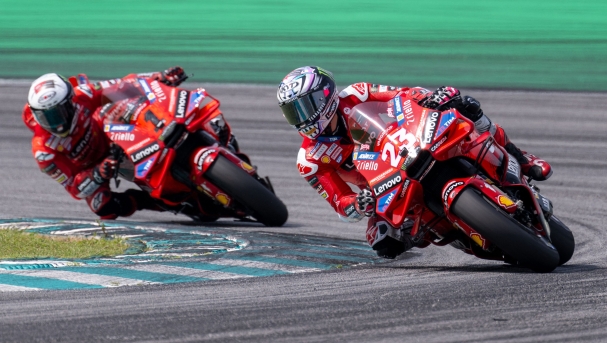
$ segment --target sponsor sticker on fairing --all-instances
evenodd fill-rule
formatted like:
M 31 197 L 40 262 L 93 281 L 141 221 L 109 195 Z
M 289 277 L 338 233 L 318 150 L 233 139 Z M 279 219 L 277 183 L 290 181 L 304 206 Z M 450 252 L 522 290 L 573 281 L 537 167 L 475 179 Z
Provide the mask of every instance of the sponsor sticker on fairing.
M 358 152 L 355 157 L 356 160 L 375 160 L 378 158 L 379 154 L 380 153 L 374 152 Z
M 157 80 L 155 80 L 150 84 L 153 91 L 155 95 L 156 95 L 159 102 L 160 103 L 165 100 L 166 100 L 166 96 L 162 88 L 159 84 Z
M 399 171 L 387 178 L 382 182 L 373 186 L 373 190 L 376 196 L 383 194 L 383 193 L 399 184 L 402 180 L 402 177 Z
M 431 152 L 435 152 L 447 139 L 447 135 L 446 134 L 443 138 L 433 145 L 430 149 Z
M 403 187 L 401 192 L 399 196 L 399 198 L 403 198 L 405 195 L 408 189 L 410 182 L 410 180 L 409 179 L 405 179 L 405 182 L 403 183 Z
M 195 92 L 190 94 L 190 97 L 187 109 L 187 113 L 188 112 L 192 111 L 195 107 L 196 109 L 204 99 L 206 97 L 204 89 L 199 89 Z
M 189 96 L 189 92 L 185 90 L 180 90 L 177 95 L 177 98 L 175 110 L 175 117 L 178 118 L 184 118 L 186 114 L 186 111 L 188 103 Z
M 360 171 L 368 171 L 372 170 L 374 171 L 378 169 L 378 163 L 373 161 L 357 161 L 356 164 L 357 169 Z
M 110 138 L 111 140 L 116 142 L 123 141 L 134 141 L 136 136 L 132 133 L 126 132 L 111 132 L 110 134 Z
M 151 104 L 155 102 L 156 101 L 156 97 L 152 90 L 145 79 L 138 79 L 138 81 L 142 88 L 144 92 L 150 103 Z M 103 87 L 103 82 L 102 85 Z
M 206 158 L 216 151 L 214 150 L 216 149 L 209 149 L 205 150 L 201 150 L 194 159 L 196 161 L 197 167 L 201 172 Z
M 395 97 L 393 101 L 394 101 L 395 117 L 399 126 L 403 124 L 405 119 L 404 114 L 402 108 L 401 100 L 400 96 L 396 96 L 398 97 Z
M 520 175 L 520 167 L 518 163 L 515 158 L 511 155 L 509 153 L 508 158 L 508 167 L 507 172 L 513 175 L 518 178 Z
M 444 195 L 443 193 L 443 198 L 445 206 L 447 206 L 449 197 L 455 188 L 460 186 L 464 184 L 464 182 L 460 181 L 452 181 L 445 190 Z
M 389 206 L 394 199 L 397 191 L 393 191 L 391 192 L 385 196 L 379 199 L 378 200 L 378 212 L 383 213 L 387 210 Z
M 134 125 L 118 124 L 110 124 L 108 125 L 104 125 L 104 132 L 130 132 L 134 129 Z
M 436 132 L 437 137 L 438 136 L 440 135 L 452 124 L 455 119 L 455 114 L 452 112 L 448 112 L 441 117 L 439 127 Z
M 149 171 L 155 160 L 155 157 L 150 158 L 144 162 L 140 163 L 136 168 L 136 175 L 138 178 L 142 178 L 146 176 Z
M 130 154 L 130 157 L 133 163 L 137 163 L 142 160 L 150 156 L 161 149 L 158 143 L 153 143 L 139 150 L 134 153 Z
M 422 141 L 423 143 L 428 144 L 432 142 L 437 126 L 438 118 L 440 114 L 439 112 L 434 111 L 429 114 L 426 120 L 426 123 L 424 127 L 424 133 Z

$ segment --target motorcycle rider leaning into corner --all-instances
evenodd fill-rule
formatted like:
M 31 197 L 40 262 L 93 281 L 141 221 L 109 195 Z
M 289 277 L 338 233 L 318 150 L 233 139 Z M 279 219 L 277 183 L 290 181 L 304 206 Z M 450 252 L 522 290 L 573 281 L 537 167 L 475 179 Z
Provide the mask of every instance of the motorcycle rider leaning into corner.
M 358 172 L 352 159 L 354 144 L 347 127 L 348 117 L 353 107 L 366 101 L 389 101 L 400 92 L 420 105 L 431 109 L 444 110 L 453 107 L 475 123 L 475 129 L 482 133 L 489 130 L 498 143 L 517 159 L 521 166 L 524 174 L 538 181 L 547 179 L 552 173 L 550 165 L 545 161 L 522 151 L 509 140 L 503 128 L 493 123 L 483 112 L 478 101 L 470 96 L 461 96 L 460 91 L 452 87 L 440 87 L 432 92 L 420 87 L 397 87 L 364 83 L 353 84 L 338 92 L 331 72 L 316 66 L 305 66 L 291 71 L 280 83 L 277 93 L 279 105 L 288 123 L 298 130 L 303 140 L 297 159 L 297 165 L 300 173 L 319 194 L 330 203 L 341 219 L 347 222 L 356 222 L 365 217 L 369 217 L 366 233 L 367 241 L 380 257 L 394 258 L 416 245 L 410 233 L 412 221 L 405 221 L 402 228 L 394 228 L 381 218 L 375 215 L 375 199 L 364 177 Z M 361 190 L 357 195 L 347 183 L 353 184 Z
M 34 133 L 32 144 L 33 154 L 41 170 L 63 186 L 75 199 L 85 199 L 92 211 L 103 219 L 114 219 L 120 216 L 131 216 L 135 211 L 145 209 L 164 212 L 165 207 L 159 207 L 157 202 L 146 191 L 130 189 L 122 193 L 110 191 L 109 181 L 117 174 L 118 157 L 111 155 L 111 143 L 104 133 L 100 121 L 93 119 L 93 112 L 110 101 L 105 95 L 120 91 L 129 86 L 137 87 L 138 79 L 144 79 L 153 86 L 155 82 L 161 82 L 169 86 L 176 87 L 188 78 L 181 67 L 174 67 L 162 72 L 138 74 L 130 74 L 120 79 L 113 79 L 90 84 L 73 85 L 63 76 L 53 73 L 43 75 L 34 81 L 29 90 L 28 101 L 23 110 L 22 117 L 24 122 Z M 228 137 L 228 127 L 220 119 L 218 123 L 211 123 L 219 138 Z M 221 143 L 238 154 L 238 145 L 234 139 Z M 138 93 L 133 93 L 137 98 L 142 96 Z

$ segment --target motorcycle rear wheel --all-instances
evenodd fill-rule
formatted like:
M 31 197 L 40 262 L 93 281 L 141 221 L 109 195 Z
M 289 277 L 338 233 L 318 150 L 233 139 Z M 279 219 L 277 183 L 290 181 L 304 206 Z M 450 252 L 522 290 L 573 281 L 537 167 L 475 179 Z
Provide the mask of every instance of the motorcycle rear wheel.
M 553 216 L 547 221 L 550 227 L 552 244 L 554 245 L 558 252 L 560 257 L 559 264 L 560 265 L 564 264 L 570 260 L 574 252 L 575 248 L 575 242 L 574 237 L 571 230 L 563 223 L 559 219 Z
M 552 272 L 559 264 L 559 255 L 558 251 L 510 216 L 506 212 L 490 203 L 476 190 L 472 188 L 466 188 L 460 194 L 452 207 L 451 211 L 476 231 L 500 249 L 508 257 L 517 261 L 520 265 L 531 269 L 537 272 Z
M 252 216 L 266 226 L 281 226 L 288 220 L 288 211 L 286 207 L 278 197 L 253 177 L 242 169 L 231 162 L 225 157 L 218 155 L 217 158 L 205 173 L 205 177 L 241 204 L 248 208 L 253 212 Z

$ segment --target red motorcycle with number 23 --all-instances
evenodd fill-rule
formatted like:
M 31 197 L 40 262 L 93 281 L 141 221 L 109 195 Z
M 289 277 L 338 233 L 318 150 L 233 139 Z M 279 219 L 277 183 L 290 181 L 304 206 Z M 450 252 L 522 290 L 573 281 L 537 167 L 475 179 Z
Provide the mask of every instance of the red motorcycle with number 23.
M 197 221 L 208 222 L 223 217 L 230 217 L 247 220 L 252 217 L 266 226 L 281 226 L 286 222 L 288 215 L 287 208 L 275 194 L 268 178 L 261 178 L 246 156 L 238 152 L 238 147 L 227 148 L 232 133 L 219 108 L 219 101 L 200 88 L 192 91 L 179 88 L 169 87 L 161 83 L 140 78 L 133 82 L 120 84 L 118 91 L 103 93 L 111 101 L 95 114 L 102 123 L 105 133 L 117 149 L 113 149 L 120 157 L 119 176 L 133 182 L 156 199 L 158 206 L 166 210 L 185 214 Z M 214 129 L 218 126 L 227 126 L 223 136 Z
M 353 107 L 347 123 L 355 144 L 353 159 L 376 198 L 376 214 L 382 217 L 394 227 L 401 227 L 407 218 L 414 222 L 410 233 L 419 248 L 432 244 L 442 246 L 449 244 L 479 258 L 497 260 L 529 268 L 537 272 L 550 272 L 570 259 L 574 250 L 574 237 L 570 230 L 553 215 L 552 203 L 523 175 L 517 160 L 497 144 L 489 132 L 479 134 L 474 128 L 474 123 L 452 108 L 441 112 L 419 106 L 403 92 L 388 102 L 366 102 Z

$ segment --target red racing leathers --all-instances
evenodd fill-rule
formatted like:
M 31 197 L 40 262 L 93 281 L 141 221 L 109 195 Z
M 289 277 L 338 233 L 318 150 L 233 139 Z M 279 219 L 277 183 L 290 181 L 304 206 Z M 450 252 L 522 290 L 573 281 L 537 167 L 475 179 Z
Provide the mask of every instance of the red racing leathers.
M 304 137 L 297 159 L 297 165 L 301 175 L 334 209 L 343 221 L 354 222 L 361 220 L 365 216 L 356 210 L 356 201 L 357 193 L 350 188 L 349 183 L 361 189 L 368 188 L 368 183 L 356 168 L 365 168 L 364 161 L 356 161 L 364 165 L 356 166 L 352 158 L 354 145 L 346 126 L 351 108 L 361 103 L 369 101 L 388 101 L 395 97 L 399 92 L 403 92 L 400 97 L 405 96 L 418 103 L 423 101 L 432 93 L 426 89 L 419 87 L 410 88 L 406 87 L 401 88 L 365 83 L 358 83 L 349 86 L 339 93 L 339 103 L 337 111 L 338 119 L 343 121 L 341 130 L 330 136 L 324 133 L 315 140 Z M 366 237 L 370 246 L 387 236 L 401 241 L 401 233 L 399 228 L 393 228 L 380 218 L 374 215 L 369 218 Z M 509 142 L 502 128 L 487 120 L 490 126 L 484 129 L 491 130 L 499 145 L 504 145 Z M 479 121 L 479 125 L 487 124 Z
M 28 105 L 24 107 L 22 115 L 24 122 L 34 133 L 32 141 L 32 152 L 41 170 L 65 188 L 75 199 L 85 199 L 92 211 L 106 219 L 131 215 L 138 207 L 136 199 L 128 193 L 115 193 L 110 191 L 109 181 L 101 178 L 94 168 L 108 156 L 110 143 L 103 131 L 100 120 L 94 113 L 96 109 L 111 101 L 104 96 L 111 93 L 113 89 L 118 90 L 124 87 L 138 87 L 137 78 L 145 78 L 150 82 L 159 82 L 154 80 L 160 77 L 160 73 L 146 74 L 130 74 L 123 78 L 104 81 L 93 84 L 84 84 L 74 87 L 74 95 L 72 99 L 75 111 L 70 134 L 64 138 L 53 135 L 42 128 L 37 124 Z

